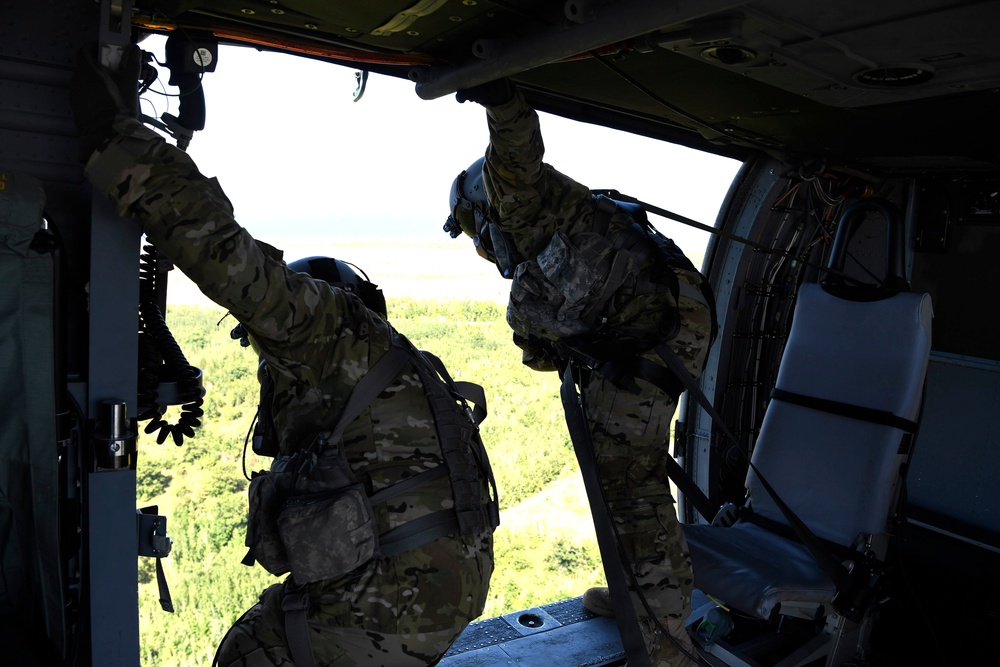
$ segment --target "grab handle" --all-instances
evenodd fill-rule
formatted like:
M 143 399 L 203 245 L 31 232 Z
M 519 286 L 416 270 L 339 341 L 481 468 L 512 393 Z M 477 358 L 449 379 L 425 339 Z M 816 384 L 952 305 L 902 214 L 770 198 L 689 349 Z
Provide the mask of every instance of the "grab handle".
M 860 200 L 846 208 L 841 216 L 830 256 L 827 265 L 831 272 L 824 285 L 831 287 L 845 285 L 843 274 L 848 244 L 858 226 L 869 212 L 878 212 L 886 222 L 886 276 L 880 287 L 887 290 L 906 291 L 910 288 L 904 274 L 904 253 L 902 217 L 898 208 L 887 200 L 878 198 Z

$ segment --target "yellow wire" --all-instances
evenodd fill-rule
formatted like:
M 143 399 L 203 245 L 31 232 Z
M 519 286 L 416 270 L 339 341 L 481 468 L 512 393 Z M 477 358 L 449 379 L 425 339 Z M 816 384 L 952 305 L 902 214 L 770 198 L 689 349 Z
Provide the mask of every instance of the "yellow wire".
M 709 599 L 722 609 L 728 612 L 731 611 L 726 605 L 719 600 L 710 595 L 706 594 L 706 597 Z

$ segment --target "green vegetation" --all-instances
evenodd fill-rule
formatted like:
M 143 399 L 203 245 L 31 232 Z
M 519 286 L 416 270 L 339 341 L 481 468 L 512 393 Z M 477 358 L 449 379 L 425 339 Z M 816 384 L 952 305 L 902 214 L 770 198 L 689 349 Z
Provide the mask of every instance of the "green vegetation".
M 236 323 L 219 309 L 178 306 L 169 308 L 168 324 L 190 363 L 202 369 L 206 391 L 204 426 L 180 447 L 169 444 L 157 445 L 152 435 L 141 436 L 138 476 L 140 506 L 155 505 L 168 517 L 168 531 L 175 542 L 171 555 L 163 561 L 176 613 L 165 613 L 160 607 L 153 559 L 140 559 L 140 618 L 143 665 L 198 667 L 210 664 L 216 647 L 234 620 L 255 602 L 260 591 L 279 580 L 258 567 L 243 567 L 247 481 L 243 474 L 243 443 L 259 402 L 255 355 L 230 339 L 229 331 Z M 496 566 L 485 616 L 494 616 L 582 594 L 586 588 L 604 582 L 587 502 L 563 418 L 557 375 L 532 372 L 520 364 L 520 350 L 513 345 L 503 307 L 491 302 L 398 300 L 390 304 L 390 321 L 419 347 L 438 354 L 455 377 L 481 383 L 487 392 L 490 413 L 482 428 L 501 496 L 501 525 L 496 534 Z M 259 459 L 247 450 L 246 471 L 266 468 L 270 459 Z M 169 410 L 165 418 L 173 422 L 176 416 Z

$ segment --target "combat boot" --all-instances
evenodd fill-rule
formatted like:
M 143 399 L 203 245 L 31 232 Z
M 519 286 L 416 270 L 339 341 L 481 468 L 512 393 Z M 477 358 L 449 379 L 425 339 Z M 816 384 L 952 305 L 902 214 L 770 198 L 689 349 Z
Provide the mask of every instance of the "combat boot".
M 604 617 L 613 618 L 615 614 L 614 608 L 608 587 L 593 587 L 584 592 L 583 599 L 583 606 L 596 615 Z

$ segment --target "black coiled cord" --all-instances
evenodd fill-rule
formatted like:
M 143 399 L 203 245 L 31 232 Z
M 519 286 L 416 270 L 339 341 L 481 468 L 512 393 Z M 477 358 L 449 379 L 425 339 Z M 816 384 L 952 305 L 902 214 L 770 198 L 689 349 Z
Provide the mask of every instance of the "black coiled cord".
M 144 430 L 146 434 L 157 433 L 156 442 L 161 445 L 170 435 L 179 447 L 185 436 L 194 437 L 195 429 L 201 425 L 203 397 L 202 376 L 201 370 L 190 365 L 168 328 L 157 300 L 158 293 L 157 274 L 157 252 L 154 246 L 146 243 L 140 256 L 140 305 L 138 402 L 139 410 L 138 421 L 151 420 Z M 181 405 L 181 413 L 174 425 L 162 419 L 167 405 Z

